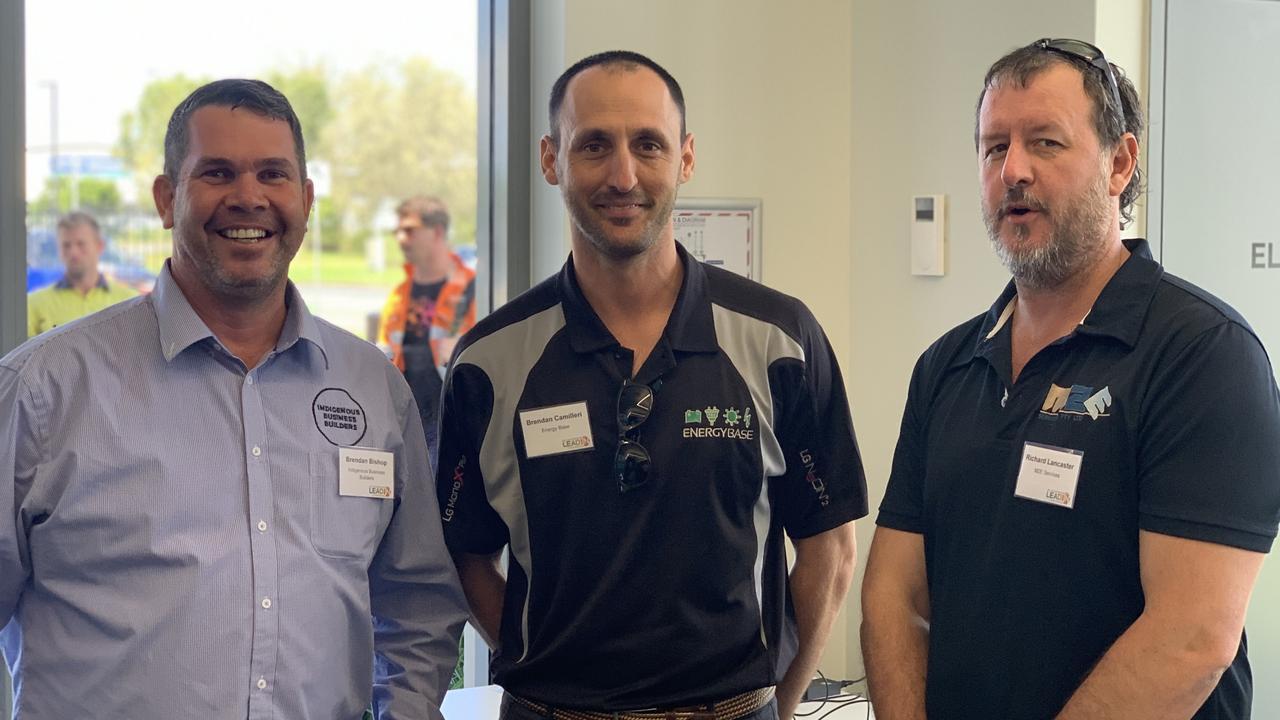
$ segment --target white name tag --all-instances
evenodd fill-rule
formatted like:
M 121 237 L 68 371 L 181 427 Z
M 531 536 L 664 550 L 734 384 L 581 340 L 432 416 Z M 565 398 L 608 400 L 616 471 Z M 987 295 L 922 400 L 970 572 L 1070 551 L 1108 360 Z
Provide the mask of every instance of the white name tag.
M 527 458 L 531 458 L 592 449 L 594 445 L 586 402 L 578 402 L 562 405 L 519 412 L 519 420 L 523 435 Z
M 1014 495 L 1028 499 L 1073 509 L 1076 498 L 1076 490 L 1083 458 L 1083 452 L 1075 450 L 1054 447 L 1027 442 L 1024 447 L 1021 465 Z
M 394 453 L 387 451 L 353 447 L 339 447 L 339 495 L 350 497 L 363 497 L 381 499 L 392 499 L 394 495 Z

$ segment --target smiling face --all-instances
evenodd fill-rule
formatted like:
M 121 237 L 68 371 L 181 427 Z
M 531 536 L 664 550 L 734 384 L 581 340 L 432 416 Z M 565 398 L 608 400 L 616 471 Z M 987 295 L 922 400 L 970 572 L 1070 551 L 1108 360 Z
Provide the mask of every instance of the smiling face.
M 1079 69 L 1061 62 L 1034 76 L 1023 88 L 1010 81 L 987 89 L 980 111 L 978 148 L 984 222 L 996 252 L 1022 286 L 1039 289 L 1056 287 L 1092 265 L 1118 235 L 1118 197 L 1132 172 L 1116 172 L 1116 153 L 1102 148 L 1092 122 L 1092 104 L 1085 92 Z
M 559 116 L 558 142 L 549 137 L 542 138 L 542 171 L 548 183 L 559 185 L 572 220 L 571 232 L 575 251 L 591 249 L 610 259 L 625 260 L 645 253 L 660 242 L 675 242 L 670 219 L 678 186 L 690 178 L 694 165 L 693 136 L 680 137 L 680 113 L 661 77 L 646 67 L 605 66 L 589 67 L 571 80 Z
M 259 301 L 283 290 L 289 263 L 301 245 L 313 196 L 311 181 L 302 179 L 289 123 L 264 116 L 247 109 L 210 105 L 196 110 L 189 118 L 189 145 L 176 178 L 158 176 L 152 191 L 165 228 L 173 231 L 172 271 L 183 290 L 199 290 L 216 302 L 235 303 Z

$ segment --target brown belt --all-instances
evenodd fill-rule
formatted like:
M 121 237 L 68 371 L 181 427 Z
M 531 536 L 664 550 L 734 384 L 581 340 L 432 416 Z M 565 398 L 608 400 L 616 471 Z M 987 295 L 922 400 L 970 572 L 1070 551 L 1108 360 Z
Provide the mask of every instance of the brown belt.
M 547 720 L 735 720 L 763 708 L 774 698 L 775 688 L 771 686 L 746 692 L 721 701 L 696 706 L 661 710 L 640 710 L 620 712 L 597 712 L 553 707 L 507 693 L 515 704 L 537 713 Z

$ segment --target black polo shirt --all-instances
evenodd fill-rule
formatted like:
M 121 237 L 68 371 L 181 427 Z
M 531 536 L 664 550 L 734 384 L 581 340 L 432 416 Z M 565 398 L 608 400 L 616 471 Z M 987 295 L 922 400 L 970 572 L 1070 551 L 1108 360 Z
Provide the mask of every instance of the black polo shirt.
M 631 375 L 632 354 L 615 340 L 580 293 L 571 258 L 561 271 L 481 321 L 461 342 L 445 384 L 438 484 L 446 540 L 452 551 L 486 554 L 511 546 L 499 648 L 493 660 L 495 681 L 513 693 L 558 706 L 611 710 L 678 706 L 719 699 L 778 682 L 795 652 L 783 538 L 813 536 L 866 514 L 865 483 L 841 375 L 822 330 L 803 303 L 728 272 L 694 261 L 679 247 L 685 277 L 666 330 L 634 380 L 656 388 L 652 414 L 634 435 L 653 457 L 648 484 L 622 494 L 612 471 L 619 435 L 617 400 L 622 381 Z M 574 417 L 584 402 L 592 447 L 566 437 L 565 452 L 528 456 L 529 412 Z
M 876 522 L 882 526 L 923 534 L 932 614 L 927 682 L 929 717 L 1050 718 L 1058 712 L 1098 660 L 1144 609 L 1138 550 L 1139 529 L 1267 553 L 1280 521 L 1280 401 L 1266 352 L 1244 320 L 1226 304 L 1186 282 L 1164 273 L 1143 241 L 1125 241 L 1131 253 L 1076 330 L 1037 353 L 1012 383 L 1008 312 L 1015 293 L 1012 282 L 988 312 L 947 333 L 921 356 L 913 375 L 889 485 Z M 1026 443 L 1082 453 L 1074 496 L 1051 503 L 1015 496 Z M 1237 658 L 1196 718 L 1248 718 L 1252 685 L 1243 636 Z

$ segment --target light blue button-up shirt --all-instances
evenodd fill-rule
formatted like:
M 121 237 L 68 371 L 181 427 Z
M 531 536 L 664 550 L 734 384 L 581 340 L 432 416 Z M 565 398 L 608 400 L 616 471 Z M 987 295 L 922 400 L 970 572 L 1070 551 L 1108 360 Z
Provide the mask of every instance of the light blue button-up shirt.
M 0 360 L 0 624 L 8 623 L 0 639 L 16 684 L 15 715 L 24 720 L 163 718 L 312 720 L 358 718 L 372 698 L 377 718 L 436 718 L 455 660 L 466 605 L 444 546 L 422 427 L 407 384 L 377 348 L 312 316 L 291 284 L 287 317 L 277 346 L 250 370 L 224 348 L 195 313 L 165 267 L 153 292 L 39 336 Z M 394 455 L 394 499 L 339 496 L 339 446 L 386 450 Z

